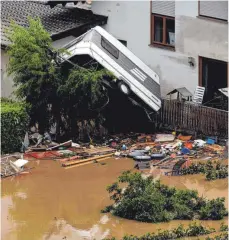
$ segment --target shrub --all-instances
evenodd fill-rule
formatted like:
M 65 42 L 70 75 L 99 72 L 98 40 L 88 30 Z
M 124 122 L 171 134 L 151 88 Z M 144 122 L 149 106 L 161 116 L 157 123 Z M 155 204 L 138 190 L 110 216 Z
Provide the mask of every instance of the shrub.
M 229 231 L 228 225 L 224 223 L 221 223 L 220 230 L 221 232 L 228 231 Z
M 110 206 L 106 206 L 102 211 L 101 209 L 101 213 L 107 213 L 112 212 L 110 211 L 114 208 L 113 207 L 112 205 L 108 205 Z
M 169 240 L 178 239 L 186 237 L 194 237 L 198 236 L 205 235 L 215 232 L 215 229 L 211 228 L 207 228 L 201 225 L 194 222 L 195 223 L 188 224 L 190 225 L 186 228 L 183 227 L 183 225 L 180 225 L 176 228 L 169 230 L 158 230 L 158 232 L 156 233 L 148 233 L 140 237 L 131 235 L 127 235 L 122 238 L 122 240 Z M 106 240 L 115 240 L 117 239 L 113 237 L 109 239 Z
M 128 171 L 122 174 L 119 178 L 118 181 L 107 187 L 107 189 L 110 194 L 110 199 L 114 201 L 112 212 L 114 215 L 128 219 L 132 219 L 144 222 L 164 222 L 176 219 L 188 220 L 195 219 L 209 219 L 216 220 L 223 219 L 223 217 L 227 215 L 227 211 L 224 205 L 225 199 L 223 198 L 218 198 L 211 200 L 207 200 L 199 197 L 197 191 L 189 190 L 180 190 L 175 188 L 171 188 L 165 185 L 160 183 L 160 181 L 155 181 L 151 178 L 143 178 L 140 173 L 132 173 Z M 119 183 L 125 183 L 125 191 L 121 190 Z
M 19 151 L 22 145 L 22 142 L 24 138 L 28 126 L 29 120 L 29 118 L 26 112 L 25 104 L 21 103 L 14 102 L 10 100 L 8 100 L 8 101 L 4 99 L 1 103 L 1 153 L 9 153 Z
M 208 200 L 205 205 L 206 206 L 201 207 L 200 212 L 200 218 L 206 220 L 210 219 L 215 220 L 219 220 L 223 218 L 223 217 L 227 215 L 227 211 L 224 205 L 225 199 L 226 198 L 216 198 L 218 199 Z
M 205 176 L 206 180 L 210 181 L 211 180 L 226 178 L 228 177 L 228 166 L 222 165 L 219 161 L 215 162 L 214 162 L 216 166 L 215 166 L 211 163 L 213 162 L 209 160 L 207 163 L 202 163 L 200 162 L 196 164 L 192 163 L 188 168 L 181 169 L 181 170 L 180 174 L 183 175 L 194 174 L 198 174 L 202 173 L 206 175 Z
M 195 223 L 190 224 L 187 230 L 186 231 L 186 236 L 194 236 L 205 235 L 215 231 L 214 229 L 207 229 L 202 225 L 200 225 L 194 222 Z
M 219 235 L 217 235 L 213 237 L 208 237 L 204 240 L 228 240 L 229 234 L 228 236 L 228 232 L 224 232 L 226 233 L 222 233 Z

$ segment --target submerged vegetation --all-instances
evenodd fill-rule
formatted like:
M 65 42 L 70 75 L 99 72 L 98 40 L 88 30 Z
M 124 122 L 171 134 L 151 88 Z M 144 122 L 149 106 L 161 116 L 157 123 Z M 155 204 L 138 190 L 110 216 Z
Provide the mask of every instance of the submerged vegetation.
M 213 237 L 208 237 L 204 239 L 206 240 L 228 240 L 229 236 L 228 232 L 223 232 L 225 233 L 222 233 Z
M 180 225 L 176 228 L 169 230 L 160 230 L 159 229 L 157 233 L 148 233 L 140 237 L 131 235 L 127 235 L 122 238 L 122 240 L 163 240 L 178 239 L 186 237 L 193 237 L 205 235 L 210 234 L 215 232 L 217 231 L 213 228 L 209 228 L 205 227 L 195 222 L 190 224 L 185 229 L 183 225 Z M 221 234 L 212 238 L 208 237 L 207 236 L 206 240 L 219 240 L 228 239 L 224 237 L 228 236 L 228 234 L 226 233 L 221 233 Z M 114 237 L 109 240 L 117 240 Z M 221 229 L 218 231 L 222 231 Z M 218 238 L 221 237 L 223 238 Z
M 107 187 L 107 190 L 110 194 L 110 198 L 114 201 L 113 205 L 106 208 L 105 211 L 111 211 L 114 215 L 128 219 L 133 219 L 138 221 L 155 223 L 158 222 L 164 222 L 176 219 L 189 220 L 195 219 L 216 220 L 222 219 L 227 215 L 227 211 L 224 205 L 225 199 L 223 198 L 217 198 L 212 200 L 208 200 L 198 196 L 198 192 L 193 190 L 181 190 L 169 187 L 163 184 L 159 181 L 153 181 L 153 177 L 143 178 L 140 173 L 133 173 L 129 171 L 125 171 L 118 179 L 118 181 Z M 121 188 L 120 184 L 124 184 L 125 188 Z
M 200 162 L 196 164 L 192 163 L 189 167 L 181 170 L 181 174 L 183 175 L 196 174 L 202 173 L 205 174 L 206 180 L 212 180 L 226 178 L 228 177 L 228 166 L 224 165 L 223 165 L 218 161 L 215 165 L 209 160 L 206 164 Z

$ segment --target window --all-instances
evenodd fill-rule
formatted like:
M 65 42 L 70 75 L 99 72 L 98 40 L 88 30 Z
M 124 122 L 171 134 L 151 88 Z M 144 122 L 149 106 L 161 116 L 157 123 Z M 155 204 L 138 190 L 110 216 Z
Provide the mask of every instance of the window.
M 104 38 L 102 36 L 101 41 L 101 43 L 102 47 L 108 51 L 112 56 L 118 59 L 119 55 L 119 50 L 116 48 L 108 41 Z
M 151 43 L 155 45 L 155 44 L 167 46 L 173 48 L 174 48 L 175 44 L 175 19 L 172 17 L 164 16 L 153 14 L 152 15 L 151 21 L 152 31 L 152 38 Z

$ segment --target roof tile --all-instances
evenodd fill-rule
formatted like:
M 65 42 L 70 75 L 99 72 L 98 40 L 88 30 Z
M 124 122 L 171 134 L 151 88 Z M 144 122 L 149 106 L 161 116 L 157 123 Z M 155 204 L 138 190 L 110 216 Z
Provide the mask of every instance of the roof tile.
M 93 14 L 92 11 L 78 8 L 68 8 L 57 6 L 53 8 L 41 2 L 29 1 L 1 1 L 1 45 L 8 45 L 9 42 L 5 34 L 5 29 L 9 28 L 11 20 L 22 26 L 28 26 L 28 17 L 39 17 L 45 29 L 49 32 L 51 36 L 64 32 L 68 30 L 92 24 L 102 25 L 106 23 L 107 17 L 99 15 Z

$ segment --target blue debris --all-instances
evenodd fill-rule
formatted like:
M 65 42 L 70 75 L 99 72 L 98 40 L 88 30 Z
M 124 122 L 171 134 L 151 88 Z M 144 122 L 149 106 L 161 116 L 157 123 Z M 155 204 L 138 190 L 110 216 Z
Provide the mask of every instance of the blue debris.
M 211 145 L 214 144 L 215 144 L 215 140 L 214 140 L 210 138 L 207 139 L 207 144 Z
M 122 145 L 122 150 L 125 150 L 123 151 L 127 150 L 127 148 L 125 144 Z
M 181 153 L 186 155 L 189 154 L 190 154 L 190 149 L 184 147 L 184 148 L 181 149 Z

